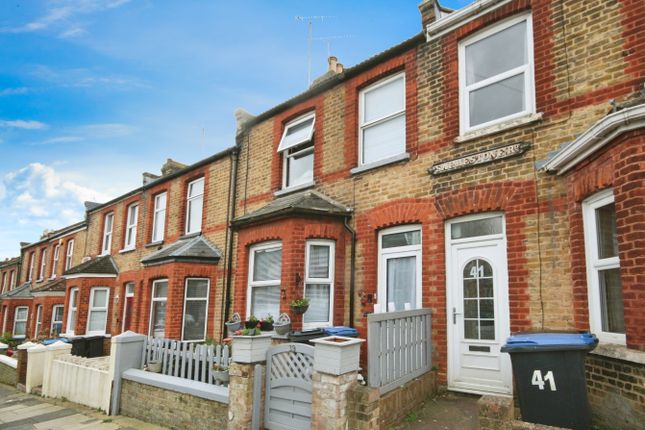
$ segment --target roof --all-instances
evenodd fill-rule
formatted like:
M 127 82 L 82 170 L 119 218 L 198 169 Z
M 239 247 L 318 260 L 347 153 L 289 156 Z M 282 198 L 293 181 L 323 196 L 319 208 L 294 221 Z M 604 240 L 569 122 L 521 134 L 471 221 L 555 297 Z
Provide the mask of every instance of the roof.
M 30 243 L 25 243 L 21 242 L 21 248 L 25 248 L 30 247 L 44 243 L 50 241 L 55 238 L 85 227 L 87 226 L 87 222 L 88 221 L 84 220 L 59 229 L 51 231 L 41 237 L 38 241 Z
M 351 209 L 314 190 L 304 191 L 277 198 L 258 210 L 237 218 L 232 222 L 236 226 L 253 223 L 272 218 L 281 217 L 290 214 L 315 215 L 338 216 L 344 217 L 351 213 Z
M 209 262 L 216 264 L 220 259 L 222 255 L 221 251 L 204 237 L 200 235 L 180 239 L 176 242 L 165 247 L 145 257 L 140 261 L 145 265 L 152 265 L 175 261 L 208 263 Z
M 20 257 L 13 257 L 15 258 L 11 258 L 4 261 L 0 261 L 0 268 L 9 266 L 17 264 L 20 262 Z
M 11 290 L 0 295 L 0 299 L 13 299 L 28 298 L 32 298 L 30 286 L 31 286 L 29 282 L 27 282 Z
M 113 259 L 110 255 L 98 257 L 71 268 L 64 272 L 64 276 L 84 274 L 95 275 L 118 275 L 119 271 L 118 267 Z
M 66 287 L 66 283 L 64 278 L 57 278 L 40 287 L 36 288 L 32 290 L 32 294 L 44 293 L 53 292 L 65 292 Z

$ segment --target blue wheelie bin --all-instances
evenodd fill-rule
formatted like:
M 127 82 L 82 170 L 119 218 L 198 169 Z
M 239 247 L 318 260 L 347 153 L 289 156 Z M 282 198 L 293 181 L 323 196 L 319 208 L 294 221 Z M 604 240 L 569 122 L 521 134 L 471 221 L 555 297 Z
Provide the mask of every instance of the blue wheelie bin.
M 597 346 L 598 340 L 595 335 L 585 332 L 583 333 L 518 333 L 510 336 L 500 351 L 510 353 L 517 394 L 519 399 L 521 414 L 524 421 L 579 430 L 587 430 L 591 428 L 590 412 L 586 389 L 585 360 L 586 354 Z

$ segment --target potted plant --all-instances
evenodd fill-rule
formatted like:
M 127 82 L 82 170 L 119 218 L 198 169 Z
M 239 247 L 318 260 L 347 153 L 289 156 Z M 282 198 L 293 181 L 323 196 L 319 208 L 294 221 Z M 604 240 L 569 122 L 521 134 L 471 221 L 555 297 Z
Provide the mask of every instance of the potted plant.
M 229 336 L 233 334 L 236 331 L 240 329 L 241 325 L 241 319 L 240 314 L 236 312 L 229 321 L 225 322 L 225 325 L 228 331 Z
M 233 338 L 232 357 L 233 361 L 240 363 L 254 363 L 266 360 L 266 351 L 271 345 L 271 340 L 272 334 L 268 333 L 263 334 L 259 327 L 237 330 Z
M 291 301 L 290 306 L 293 312 L 298 315 L 303 314 L 308 310 L 309 304 L 309 299 L 305 298 L 302 298 Z
M 274 320 L 272 315 L 268 314 L 265 318 L 260 321 L 260 327 L 262 331 L 273 331 L 274 329 Z
M 288 334 L 291 329 L 291 321 L 289 315 L 286 313 L 282 313 L 278 318 L 277 322 L 275 322 L 273 326 L 276 334 L 280 335 L 284 335 Z
M 253 315 L 251 315 L 247 321 L 245 323 L 245 328 L 248 329 L 256 328 L 258 326 L 259 322 L 257 318 Z
M 214 380 L 221 384 L 228 383 L 230 378 L 229 371 L 228 367 L 224 364 L 220 364 L 214 363 L 212 373 Z
M 340 375 L 351 371 L 358 370 L 360 366 L 360 344 L 366 340 L 342 336 L 329 336 L 311 340 L 315 345 L 314 362 L 314 369 L 322 372 L 336 375 Z

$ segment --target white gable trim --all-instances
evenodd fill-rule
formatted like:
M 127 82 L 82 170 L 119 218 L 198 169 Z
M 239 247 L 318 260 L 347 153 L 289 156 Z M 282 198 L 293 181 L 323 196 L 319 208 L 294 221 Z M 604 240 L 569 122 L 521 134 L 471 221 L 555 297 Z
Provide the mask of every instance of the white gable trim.
M 435 21 L 426 25 L 426 41 L 430 42 L 470 22 L 479 17 L 513 1 L 514 0 L 478 0 L 463 8 L 443 16 Z
M 551 159 L 542 167 L 546 171 L 562 175 L 589 156 L 603 147 L 625 132 L 641 128 L 645 128 L 645 104 L 643 104 L 616 112 L 606 116 L 600 120 L 563 148 Z

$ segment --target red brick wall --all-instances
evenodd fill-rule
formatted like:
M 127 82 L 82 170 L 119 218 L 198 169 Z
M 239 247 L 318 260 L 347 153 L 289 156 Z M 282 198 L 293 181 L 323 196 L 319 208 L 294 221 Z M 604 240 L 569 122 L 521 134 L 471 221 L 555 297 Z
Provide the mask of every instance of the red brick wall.
M 60 295 L 56 296 L 46 296 L 34 297 L 30 311 L 29 326 L 29 332 L 28 330 L 29 337 L 34 337 L 36 325 L 37 307 L 42 304 L 41 325 L 40 336 L 49 336 L 50 334 L 51 324 L 54 305 L 64 305 L 65 301 L 65 295 Z
M 30 331 L 30 325 L 35 317 L 32 313 L 32 307 L 33 299 L 4 299 L 0 305 L 0 329 L 2 328 L 2 324 L 4 320 L 4 306 L 7 305 L 6 324 L 5 332 L 13 333 L 13 327 L 16 307 L 23 306 L 27 306 L 29 309 L 27 324 L 27 329 L 26 338 L 28 339 L 33 332 L 34 331 Z
M 86 278 L 77 278 L 67 280 L 67 286 L 65 298 L 65 304 L 63 326 L 63 332 L 67 332 L 70 294 L 71 288 L 78 288 L 76 324 L 74 330 L 74 335 L 82 335 L 86 333 L 89 308 L 89 302 L 92 288 L 99 287 L 107 287 L 109 290 L 108 315 L 106 326 L 106 334 L 113 334 L 113 322 L 109 316 L 113 311 L 115 290 L 114 286 L 115 282 L 115 278 L 96 278 L 88 277 Z

